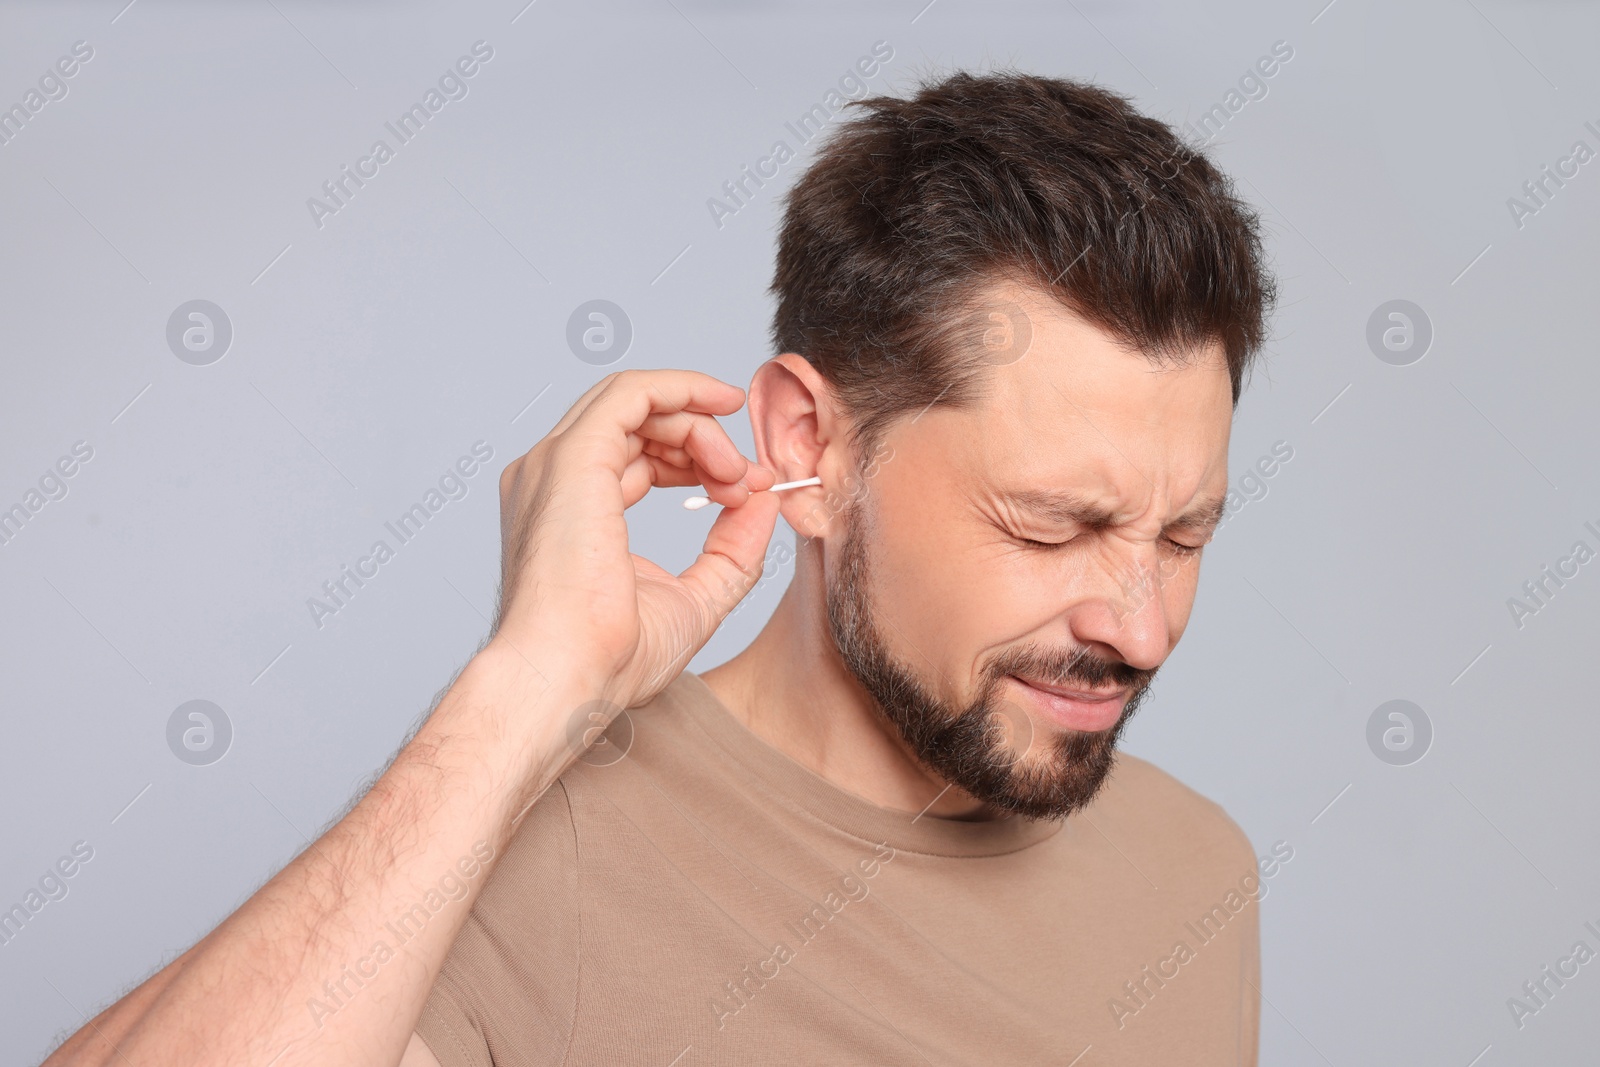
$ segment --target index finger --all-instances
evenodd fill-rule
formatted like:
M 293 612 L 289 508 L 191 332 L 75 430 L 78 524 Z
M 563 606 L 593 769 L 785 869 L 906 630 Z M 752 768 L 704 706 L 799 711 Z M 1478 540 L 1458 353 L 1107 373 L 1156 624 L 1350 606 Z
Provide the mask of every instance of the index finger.
M 691 448 L 712 480 L 735 484 L 753 464 L 741 454 L 711 416 L 736 412 L 743 405 L 744 391 L 696 371 L 631 371 L 622 373 L 597 395 L 574 421 L 565 436 L 582 441 L 590 460 L 607 466 L 621 479 L 635 455 L 635 437 L 652 418 L 675 415 L 694 422 L 694 431 L 704 427 L 705 433 L 691 433 L 690 439 L 699 439 L 701 446 Z
M 662 411 L 691 410 L 717 415 L 731 414 L 744 405 L 744 391 L 705 373 L 689 370 L 665 369 L 631 369 L 609 374 L 594 384 L 575 402 L 549 432 L 558 433 L 567 430 L 582 417 L 603 397 L 656 389 L 662 398 Z M 645 410 L 628 432 L 638 428 L 650 411 Z

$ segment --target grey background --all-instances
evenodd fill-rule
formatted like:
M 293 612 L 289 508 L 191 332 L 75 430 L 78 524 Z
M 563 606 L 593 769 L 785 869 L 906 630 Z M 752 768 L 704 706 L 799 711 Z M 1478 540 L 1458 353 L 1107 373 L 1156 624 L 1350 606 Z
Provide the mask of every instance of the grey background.
M 1506 601 L 1600 522 L 1592 407 L 1597 382 L 1594 301 L 1600 162 L 1589 163 L 1519 228 L 1506 201 L 1580 139 L 1600 150 L 1595 5 L 1491 0 L 1189 4 L 907 2 L 738 5 L 685 0 L 580 5 L 556 0 L 421 5 L 112 3 L 8 5 L 0 13 L 0 103 L 9 106 L 80 39 L 95 56 L 0 154 L 0 506 L 10 507 L 80 439 L 95 455 L 1 552 L 0 906 L 9 907 L 80 839 L 95 855 L 0 954 L 0 1062 L 22 1063 L 223 918 L 339 810 L 482 639 L 498 579 L 496 474 L 609 368 L 691 366 L 744 386 L 763 358 L 778 199 L 813 154 L 809 147 L 719 229 L 705 201 L 761 155 L 879 39 L 895 50 L 871 91 L 905 91 L 919 73 L 1003 66 L 1100 80 L 1175 124 L 1206 112 L 1280 39 L 1295 53 L 1213 141 L 1214 156 L 1264 214 L 1284 298 L 1268 357 L 1239 408 L 1230 455 L 1236 481 L 1280 440 L 1295 453 L 1213 543 L 1191 627 L 1132 729 L 1128 747 L 1224 805 L 1263 853 L 1281 839 L 1295 849 L 1264 902 L 1263 1064 L 1540 1064 L 1593 1058 L 1600 1016 L 1600 963 L 1591 963 L 1519 1031 L 1505 1001 L 1600 923 L 1594 674 L 1600 563 L 1590 563 L 1519 630 Z M 337 214 L 315 227 L 305 203 L 480 38 L 495 58 Z M 306 603 L 480 439 L 495 459 L 341 610 L 316 627 Z M 670 489 L 630 512 L 637 550 L 673 570 L 690 563 L 712 514 L 681 512 Z M 578 360 L 565 345 L 567 316 L 590 299 L 614 300 L 633 322 L 632 348 L 608 368 Z M 232 320 L 232 349 L 209 367 L 180 362 L 165 343 L 168 315 L 194 298 L 216 302 Z M 1435 330 L 1425 359 L 1393 367 L 1367 347 L 1368 316 L 1394 298 L 1420 304 Z M 1394 767 L 1367 747 L 1368 716 L 1395 698 L 1424 708 L 1434 736 L 1423 760 Z M 191 766 L 167 748 L 168 716 L 197 698 L 225 709 L 234 737 L 221 761 Z M 734 655 L 769 613 L 791 571 L 785 567 L 698 655 L 696 671 Z M 744 413 L 724 422 L 749 447 Z

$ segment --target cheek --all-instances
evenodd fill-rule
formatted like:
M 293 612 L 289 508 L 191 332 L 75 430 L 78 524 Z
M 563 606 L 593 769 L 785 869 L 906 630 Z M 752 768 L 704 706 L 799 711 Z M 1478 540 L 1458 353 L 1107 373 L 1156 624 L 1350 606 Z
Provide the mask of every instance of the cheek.
M 1086 597 L 1115 589 L 1098 551 L 1057 553 L 1021 547 L 972 511 L 972 503 L 943 472 L 949 466 L 938 459 L 911 462 L 924 453 L 896 441 L 896 460 L 884 465 L 870 486 L 873 538 L 868 547 L 872 612 L 883 638 L 901 662 L 927 677 L 934 670 L 963 676 L 984 654 L 1046 628 Z
M 873 612 L 883 636 L 902 662 L 926 677 L 934 670 L 963 675 L 975 656 L 1032 630 L 1060 604 L 1037 559 L 956 523 L 929 522 L 925 512 L 882 533 L 872 548 L 870 580 Z
M 1163 610 L 1168 623 L 1171 644 L 1175 644 L 1185 629 L 1191 613 L 1197 589 L 1200 568 L 1203 557 L 1202 553 L 1196 556 L 1180 557 L 1164 564 L 1163 574 L 1172 575 L 1162 583 Z
M 870 579 L 874 613 L 886 623 L 891 622 L 909 634 L 914 630 L 926 631 L 963 613 L 976 583 L 969 567 L 963 565 L 962 557 L 950 541 L 947 527 L 926 521 L 881 526 L 871 549 Z

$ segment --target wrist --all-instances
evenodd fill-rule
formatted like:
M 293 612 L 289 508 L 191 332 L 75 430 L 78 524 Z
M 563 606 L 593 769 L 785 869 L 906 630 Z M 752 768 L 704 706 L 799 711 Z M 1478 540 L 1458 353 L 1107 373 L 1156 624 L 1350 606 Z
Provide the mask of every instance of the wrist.
M 529 789 L 548 785 L 552 768 L 566 768 L 570 746 L 568 724 L 576 712 L 603 694 L 603 680 L 586 665 L 549 655 L 536 661 L 525 644 L 521 650 L 495 637 L 471 658 L 408 747 L 417 761 L 493 805 L 516 805 Z
M 607 690 L 613 679 L 613 670 L 593 657 L 582 655 L 557 641 L 521 633 L 513 637 L 502 630 L 493 635 L 474 657 L 471 665 L 474 671 L 493 684 L 532 693 L 537 696 L 587 693 L 597 695 Z

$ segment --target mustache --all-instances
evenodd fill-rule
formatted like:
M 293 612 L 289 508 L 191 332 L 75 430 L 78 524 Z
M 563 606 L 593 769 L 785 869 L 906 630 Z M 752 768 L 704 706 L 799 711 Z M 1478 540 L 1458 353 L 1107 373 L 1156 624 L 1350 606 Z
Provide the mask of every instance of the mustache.
M 1105 659 L 1090 652 L 1086 646 L 1071 651 L 1047 650 L 1030 646 L 997 657 L 990 666 L 990 679 L 995 686 L 1007 675 L 1020 675 L 1064 688 L 1100 689 L 1112 686 L 1124 687 L 1135 693 L 1147 687 L 1155 675 L 1156 669 L 1140 669 L 1123 662 Z

